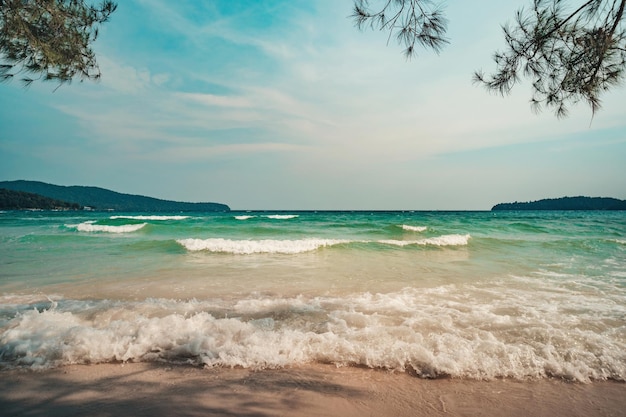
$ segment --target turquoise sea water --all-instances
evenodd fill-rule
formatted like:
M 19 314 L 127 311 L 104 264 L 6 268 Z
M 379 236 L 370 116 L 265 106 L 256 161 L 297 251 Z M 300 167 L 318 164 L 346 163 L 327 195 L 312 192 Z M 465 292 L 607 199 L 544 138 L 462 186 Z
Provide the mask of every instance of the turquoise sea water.
M 164 215 L 85 212 L 1 212 L 0 217 L 0 368 L 45 368 L 69 364 L 126 361 L 157 361 L 228 367 L 275 368 L 315 362 L 363 366 L 404 371 L 426 377 L 490 378 L 509 377 L 518 379 L 555 377 L 583 381 L 610 379 L 626 381 L 626 212 L 244 212 Z

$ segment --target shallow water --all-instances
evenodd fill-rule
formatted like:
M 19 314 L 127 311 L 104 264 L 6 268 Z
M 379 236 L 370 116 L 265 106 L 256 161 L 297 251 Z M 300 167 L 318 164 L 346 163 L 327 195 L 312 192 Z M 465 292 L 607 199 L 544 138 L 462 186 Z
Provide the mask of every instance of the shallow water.
M 262 212 L 158 215 L 81 212 L 0 212 L 0 362 L 3 367 L 48 367 L 68 364 L 119 361 L 161 361 L 257 368 L 272 368 L 319 362 L 405 370 L 427 377 L 446 375 L 464 378 L 535 378 L 556 377 L 583 381 L 603 379 L 626 380 L 626 212 Z

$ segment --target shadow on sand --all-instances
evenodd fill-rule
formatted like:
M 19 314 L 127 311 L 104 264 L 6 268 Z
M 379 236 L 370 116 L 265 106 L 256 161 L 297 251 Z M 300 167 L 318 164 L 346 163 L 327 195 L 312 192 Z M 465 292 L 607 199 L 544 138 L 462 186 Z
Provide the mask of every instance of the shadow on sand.
M 296 368 L 258 371 L 224 368 L 206 369 L 190 366 L 178 366 L 150 363 L 75 365 L 40 372 L 17 370 L 0 370 L 0 416 L 48 417 L 87 416 L 91 417 L 138 416 L 164 417 L 183 416 L 265 417 L 274 416 L 307 417 L 313 416 L 442 417 L 461 415 L 466 416 L 553 417 L 558 414 L 576 417 L 624 415 L 626 407 L 626 383 L 608 381 L 583 384 L 547 379 L 524 381 L 501 380 L 483 381 L 448 378 L 425 380 L 406 374 L 347 367 L 337 368 L 331 365 L 306 365 Z
M 3 416 L 189 416 L 227 416 L 256 417 L 299 414 L 304 416 L 320 399 L 332 397 L 354 401 L 366 394 L 362 391 L 327 380 L 327 374 L 310 369 L 302 370 L 266 370 L 257 372 L 243 369 L 204 369 L 188 366 L 167 366 L 160 364 L 143 363 L 139 364 L 111 364 L 91 366 L 72 366 L 39 372 L 14 370 L 1 372 L 0 393 L 0 409 Z

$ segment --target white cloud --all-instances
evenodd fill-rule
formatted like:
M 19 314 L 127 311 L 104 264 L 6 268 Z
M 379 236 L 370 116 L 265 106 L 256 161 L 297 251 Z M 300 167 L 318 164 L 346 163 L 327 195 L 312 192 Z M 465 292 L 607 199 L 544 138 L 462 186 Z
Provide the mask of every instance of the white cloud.
M 296 152 L 300 153 L 308 151 L 307 147 L 303 146 L 285 143 L 280 143 L 267 142 L 263 143 L 238 143 L 214 146 L 198 144 L 195 146 L 180 145 L 172 148 L 167 148 L 148 152 L 142 155 L 139 159 L 148 159 L 154 161 L 161 161 L 165 162 L 174 161 L 179 164 L 200 161 L 205 161 L 230 155 L 236 155 L 240 157 L 249 154 L 284 153 L 292 154 Z
M 469 193 L 470 178 L 464 170 L 475 169 L 482 182 L 498 176 L 497 169 L 473 166 L 470 155 L 460 165 L 436 165 L 446 157 L 523 143 L 553 141 L 582 132 L 595 132 L 613 126 L 624 126 L 622 105 L 624 90 L 607 96 L 606 105 L 589 128 L 590 114 L 584 105 L 575 108 L 570 119 L 558 120 L 549 112 L 537 116 L 530 111 L 526 86 L 520 85 L 510 98 L 493 97 L 471 83 L 472 70 L 486 65 L 489 53 L 482 38 L 470 43 L 473 33 L 438 56 L 426 51 L 409 63 L 404 61 L 396 44 L 385 46 L 385 36 L 379 32 L 358 32 L 346 17 L 345 6 L 335 2 L 315 2 L 319 13 L 283 13 L 281 25 L 261 28 L 247 28 L 237 16 L 225 17 L 214 12 L 206 21 L 184 13 L 185 7 L 213 8 L 210 4 L 189 2 L 179 6 L 169 2 L 142 0 L 163 31 L 188 48 L 167 65 L 150 60 L 140 61 L 133 56 L 99 57 L 104 77 L 99 86 L 88 89 L 88 96 L 67 92 L 68 101 L 54 106 L 80 121 L 85 137 L 122 156 L 144 162 L 155 161 L 161 166 L 191 163 L 259 157 L 253 165 L 242 164 L 231 168 L 230 176 L 250 178 L 252 189 L 262 183 L 272 187 L 292 185 L 300 201 L 310 201 L 306 189 L 324 188 L 315 192 L 342 199 L 346 209 L 351 198 L 363 206 L 382 195 L 405 202 L 421 192 L 433 199 L 439 193 Z M 281 163 L 259 169 L 264 161 L 279 156 Z M 340 191 L 349 185 L 356 198 Z M 212 172 L 212 164 L 206 164 L 202 176 Z M 224 44 L 208 42 L 217 39 L 225 40 Z M 220 45 L 214 51 L 207 45 Z
M 191 93 L 178 93 L 177 96 L 181 98 L 191 100 L 210 107 L 224 107 L 247 108 L 252 107 L 252 103 L 245 97 L 229 96 L 209 94 Z
M 132 66 L 121 63 L 119 59 L 114 59 L 103 55 L 98 57 L 99 66 L 102 73 L 101 82 L 102 86 L 117 92 L 127 94 L 137 94 L 145 92 L 149 88 L 155 86 L 162 86 L 170 79 L 170 75 L 166 73 L 153 74 L 147 69 L 137 69 Z

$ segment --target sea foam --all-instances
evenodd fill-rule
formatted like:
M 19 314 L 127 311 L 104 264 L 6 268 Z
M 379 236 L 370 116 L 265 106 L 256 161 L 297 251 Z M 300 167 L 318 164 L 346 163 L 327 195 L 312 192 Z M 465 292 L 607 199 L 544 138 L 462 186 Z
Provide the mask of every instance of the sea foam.
M 237 220 L 246 220 L 257 217 L 253 215 L 238 215 L 233 217 Z
M 467 246 L 471 237 L 468 233 L 467 235 L 451 234 L 417 240 L 380 240 L 379 243 L 400 246 L 416 245 L 425 246 Z
M 331 246 L 349 242 L 344 240 L 324 239 L 279 240 L 235 240 L 216 238 L 210 239 L 181 239 L 176 241 L 190 251 L 203 251 L 239 254 L 273 253 L 282 254 L 294 254 L 313 251 L 323 247 Z
M 79 301 L 68 300 L 51 303 L 48 309 L 21 310 L 0 332 L 0 362 L 3 366 L 41 368 L 70 364 L 121 361 L 159 361 L 191 363 L 197 365 L 254 368 L 276 368 L 314 362 L 329 363 L 406 371 L 428 378 L 445 376 L 479 379 L 508 377 L 518 379 L 556 377 L 584 382 L 605 379 L 626 380 L 625 342 L 618 332 L 611 331 L 617 318 L 626 312 L 625 308 L 598 310 L 573 316 L 568 309 L 586 309 L 592 304 L 606 302 L 601 294 L 594 296 L 567 291 L 561 293 L 500 287 L 492 289 L 492 283 L 484 287 L 451 285 L 428 289 L 412 289 L 382 294 L 364 293 L 341 297 L 251 297 L 233 302 L 215 300 L 210 302 L 149 299 L 141 302 Z M 555 306 L 566 300 L 572 300 L 566 309 Z
M 157 221 L 178 220 L 184 220 L 190 218 L 190 216 L 178 215 L 139 215 L 135 216 L 125 215 L 118 215 L 114 216 L 111 216 L 110 219 L 125 219 L 146 220 Z
M 265 216 L 266 218 L 271 219 L 280 220 L 284 220 L 293 219 L 299 217 L 299 215 L 289 214 L 287 215 L 269 215 Z
M 417 232 L 423 232 L 427 230 L 428 228 L 425 226 L 418 226 L 404 225 L 399 226 L 404 230 L 406 231 Z
M 115 226 L 111 225 L 101 225 L 95 224 L 91 221 L 87 221 L 89 222 L 84 222 L 77 225 L 67 225 L 65 226 L 75 228 L 81 232 L 93 232 L 116 233 L 128 233 L 135 232 L 141 229 L 147 225 L 147 223 L 134 224 L 118 225 Z
M 468 244 L 471 235 L 444 235 L 420 240 L 380 240 L 376 241 L 362 240 L 328 239 L 313 238 L 296 240 L 274 240 L 270 239 L 260 240 L 235 240 L 219 238 L 201 239 L 190 238 L 177 240 L 177 242 L 189 251 L 204 251 L 220 253 L 226 253 L 242 255 L 267 253 L 288 254 L 295 254 L 313 251 L 325 247 L 330 247 L 335 245 L 356 243 L 365 244 L 377 243 L 403 247 L 411 245 L 426 246 L 464 246 Z

